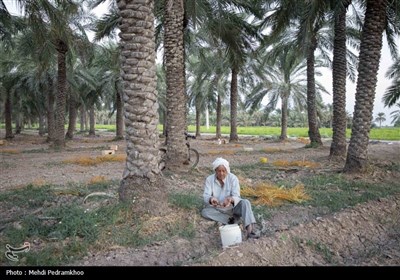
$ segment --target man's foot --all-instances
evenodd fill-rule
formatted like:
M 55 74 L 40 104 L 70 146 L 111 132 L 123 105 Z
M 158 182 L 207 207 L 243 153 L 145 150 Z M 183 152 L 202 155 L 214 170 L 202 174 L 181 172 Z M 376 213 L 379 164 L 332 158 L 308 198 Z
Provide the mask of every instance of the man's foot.
M 254 239 L 258 239 L 260 236 L 260 234 L 255 232 L 255 226 L 251 224 L 246 227 L 247 235 L 247 239 L 251 238 Z
M 251 239 L 249 238 L 254 239 L 258 239 L 260 236 L 254 232 L 250 232 L 249 234 L 248 232 L 247 239 Z

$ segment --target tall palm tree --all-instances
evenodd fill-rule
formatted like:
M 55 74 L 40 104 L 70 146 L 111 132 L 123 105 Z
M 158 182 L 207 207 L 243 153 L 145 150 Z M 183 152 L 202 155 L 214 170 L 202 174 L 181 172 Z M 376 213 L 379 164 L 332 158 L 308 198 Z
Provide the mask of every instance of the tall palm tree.
M 307 67 L 306 61 L 303 54 L 297 48 L 293 41 L 287 38 L 294 38 L 293 33 L 288 31 L 281 35 L 281 39 L 275 43 L 263 46 L 259 50 L 258 56 L 262 59 L 261 63 L 255 64 L 256 59 L 252 59 L 252 61 L 247 69 L 252 67 L 259 68 L 252 71 L 259 77 L 254 83 L 250 79 L 247 83 L 252 88 L 251 92 L 247 95 L 246 106 L 253 111 L 261 107 L 261 103 L 267 96 L 268 102 L 263 110 L 267 115 L 277 108 L 278 101 L 281 101 L 280 118 L 281 124 L 281 131 L 280 140 L 287 140 L 288 111 L 292 105 L 302 110 L 306 110 L 307 90 L 307 80 L 305 75 Z M 321 99 L 321 93 L 327 93 L 326 89 L 316 81 L 316 94 L 318 99 Z M 324 65 L 319 57 L 315 62 L 316 75 L 320 75 L 318 68 Z
M 343 4 L 342 1 L 334 1 L 336 4 L 334 11 L 334 43 L 332 69 L 333 102 L 332 141 L 330 148 L 330 156 L 332 156 L 344 158 L 347 150 L 346 133 L 346 81 L 347 75 L 346 70 L 347 66 L 346 49 L 346 11 L 352 0 L 345 0 Z
M 158 107 L 156 85 L 156 54 L 155 50 L 153 0 L 132 0 L 127 4 L 125 0 L 116 0 L 121 18 L 120 32 L 121 64 L 124 98 L 127 151 L 126 164 L 119 190 L 119 196 L 122 201 L 130 199 L 133 189 L 138 186 L 147 187 L 160 179 L 159 154 L 158 115 L 157 111 Z
M 164 59 L 166 75 L 167 93 L 166 104 L 167 108 L 166 133 L 167 134 L 166 141 L 167 146 L 166 163 L 166 168 L 173 170 L 179 168 L 184 164 L 188 164 L 187 159 L 187 151 L 185 143 L 184 133 L 187 129 L 187 99 L 186 92 L 185 69 L 184 25 L 185 17 L 185 12 L 184 1 L 165 0 L 164 13 Z
M 40 2 L 23 0 L 18 0 L 21 7 L 25 12 L 29 25 L 35 34 L 34 39 L 37 45 L 51 44 L 57 53 L 57 93 L 56 98 L 55 121 L 54 147 L 58 149 L 63 149 L 65 145 L 65 117 L 66 95 L 67 80 L 66 73 L 66 65 L 67 54 L 76 39 L 73 35 L 82 30 L 79 20 L 77 16 L 80 11 L 80 7 L 79 3 L 72 1 L 60 1 L 54 2 L 46 0 Z M 84 33 L 81 33 L 83 39 Z
M 377 77 L 381 55 L 383 33 L 386 28 L 386 35 L 393 54 L 394 53 L 397 57 L 396 44 L 394 40 L 400 32 L 400 1 L 396 0 L 367 0 L 366 4 L 365 19 L 362 31 L 362 36 L 360 48 L 358 71 L 358 77 L 356 89 L 356 99 L 353 117 L 353 124 L 351 137 L 344 169 L 345 172 L 361 172 L 365 170 L 368 164 L 368 149 L 369 135 L 371 124 L 376 85 L 377 85 Z

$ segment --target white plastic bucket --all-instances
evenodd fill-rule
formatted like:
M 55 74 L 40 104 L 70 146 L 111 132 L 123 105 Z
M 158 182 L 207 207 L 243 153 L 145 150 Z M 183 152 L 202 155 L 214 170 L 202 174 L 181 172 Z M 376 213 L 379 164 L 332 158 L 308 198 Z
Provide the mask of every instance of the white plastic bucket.
M 221 237 L 222 245 L 223 248 L 225 248 L 232 245 L 241 243 L 242 241 L 242 234 L 239 225 L 235 224 L 227 224 L 229 225 L 220 226 L 219 229 Z

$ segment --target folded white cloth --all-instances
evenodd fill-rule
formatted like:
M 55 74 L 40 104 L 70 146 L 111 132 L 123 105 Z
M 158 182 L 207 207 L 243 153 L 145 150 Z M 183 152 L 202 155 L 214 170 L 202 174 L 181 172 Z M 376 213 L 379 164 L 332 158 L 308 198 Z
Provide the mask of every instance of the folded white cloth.
M 217 158 L 213 163 L 212 165 L 213 167 L 214 172 L 215 170 L 215 169 L 221 165 L 223 165 L 226 169 L 229 174 L 230 172 L 229 162 L 223 158 L 219 157 L 221 158 Z

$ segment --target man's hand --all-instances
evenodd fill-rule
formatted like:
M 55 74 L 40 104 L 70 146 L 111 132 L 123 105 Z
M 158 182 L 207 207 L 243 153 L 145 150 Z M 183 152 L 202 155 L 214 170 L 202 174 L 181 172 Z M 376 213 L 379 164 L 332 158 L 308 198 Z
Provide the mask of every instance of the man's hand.
M 210 200 L 210 204 L 215 207 L 216 206 L 220 205 L 219 204 L 219 202 L 215 197 L 211 197 Z
M 223 207 L 227 207 L 231 205 L 231 203 L 232 205 L 234 201 L 232 197 L 226 197 L 224 200 L 224 202 L 222 204 Z

